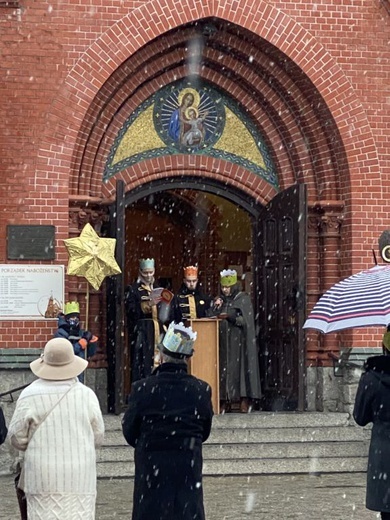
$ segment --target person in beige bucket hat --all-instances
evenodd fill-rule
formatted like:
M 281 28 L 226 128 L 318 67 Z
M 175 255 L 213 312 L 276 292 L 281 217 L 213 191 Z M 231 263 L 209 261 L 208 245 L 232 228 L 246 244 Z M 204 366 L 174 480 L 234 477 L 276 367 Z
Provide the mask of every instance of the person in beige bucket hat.
M 86 369 L 88 362 L 74 354 L 72 343 L 64 338 L 54 338 L 47 342 L 41 357 L 30 364 L 31 371 L 39 378 L 21 392 L 9 428 L 9 438 L 15 448 L 25 453 L 22 475 L 18 487 L 24 490 L 27 501 L 28 517 L 44 520 L 65 519 L 95 520 L 96 486 L 96 448 L 102 444 L 104 433 L 104 423 L 98 400 L 94 392 L 78 380 L 77 376 Z
M 64 338 L 53 338 L 46 345 L 43 353 L 40 358 L 30 363 L 30 367 L 33 373 L 41 379 L 50 380 L 56 380 L 60 381 L 72 378 L 81 374 L 87 367 L 88 363 L 85 359 L 75 356 L 71 342 Z

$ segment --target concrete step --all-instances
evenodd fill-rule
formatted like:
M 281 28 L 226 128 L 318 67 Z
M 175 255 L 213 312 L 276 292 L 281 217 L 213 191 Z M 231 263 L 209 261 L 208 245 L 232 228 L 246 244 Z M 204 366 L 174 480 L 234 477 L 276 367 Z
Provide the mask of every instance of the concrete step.
M 362 457 L 366 457 L 368 453 L 368 443 L 360 441 L 339 442 L 319 443 L 315 442 L 307 443 L 296 443 L 236 444 L 204 444 L 203 449 L 203 457 L 204 461 L 212 460 L 231 459 L 255 459 L 260 458 L 265 459 L 310 458 Z M 130 446 L 105 447 L 99 450 L 98 458 L 98 462 L 124 462 L 133 461 L 134 457 L 134 451 Z
M 213 429 L 234 428 L 245 428 L 250 427 L 261 428 L 300 427 L 314 427 L 318 426 L 325 427 L 346 426 L 351 423 L 350 415 L 346 413 L 297 412 L 257 412 L 249 414 L 232 413 L 214 416 L 213 421 Z M 121 421 L 123 414 L 119 415 L 104 415 L 106 431 L 110 431 L 121 430 Z
M 204 475 L 229 475 L 303 473 L 362 472 L 366 471 L 370 429 L 363 429 L 355 425 L 349 414 L 337 413 L 260 412 L 249 414 L 227 414 L 214 417 L 212 431 L 210 437 L 203 447 Z M 126 444 L 121 431 L 121 416 L 105 416 L 106 432 L 104 444 L 98 455 L 98 478 L 131 478 L 134 474 L 134 450 Z
M 367 468 L 367 462 L 365 458 L 361 457 L 327 458 L 309 458 L 303 459 L 252 459 L 210 460 L 204 461 L 203 472 L 204 476 L 229 475 L 249 475 L 272 474 L 311 474 L 326 473 L 365 472 Z M 117 462 L 106 462 L 97 464 L 97 470 L 98 478 L 130 478 L 134 476 L 134 462 L 127 462 L 119 465 Z
M 300 443 L 311 442 L 364 441 L 370 438 L 370 431 L 358 427 L 348 426 L 337 427 L 293 428 L 288 427 L 282 428 L 228 428 L 213 428 L 210 436 L 206 443 L 207 444 L 248 443 L 289 443 L 293 442 Z M 127 444 L 120 430 L 106 432 L 105 437 L 104 445 L 109 446 L 121 446 Z

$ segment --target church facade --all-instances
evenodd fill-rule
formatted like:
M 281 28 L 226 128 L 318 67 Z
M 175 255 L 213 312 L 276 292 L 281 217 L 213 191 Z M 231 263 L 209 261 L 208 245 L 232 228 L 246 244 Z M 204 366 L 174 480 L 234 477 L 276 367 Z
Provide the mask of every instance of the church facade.
M 0 43 L 2 52 L 0 165 L 0 262 L 4 297 L 0 298 L 0 349 L 42 347 L 56 327 L 55 314 L 65 302 L 53 297 L 49 285 L 38 308 L 39 317 L 18 315 L 13 292 L 6 297 L 7 269 L 33 265 L 48 269 L 64 267 L 63 299 L 80 301 L 84 320 L 103 341 L 89 366 L 107 375 L 109 409 L 119 409 L 129 388 L 129 362 L 123 306 L 123 288 L 136 278 L 138 258 L 155 257 L 157 276 L 173 291 L 180 285 L 183 266 L 197 263 L 204 290 L 217 294 L 219 269 L 235 267 L 254 302 L 266 409 L 344 409 L 349 403 L 333 365 L 345 348 L 380 348 L 383 331 L 379 328 L 354 329 L 327 335 L 301 329 L 306 316 L 325 290 L 342 278 L 381 262 L 378 239 L 388 227 L 387 211 L 390 183 L 388 140 L 390 125 L 389 91 L 390 55 L 388 44 L 390 8 L 387 0 L 358 1 L 304 0 L 293 3 L 263 0 L 172 1 L 168 0 L 93 2 L 0 1 Z M 88 222 L 101 238 L 116 238 L 115 255 L 123 273 L 106 278 L 99 289 L 90 288 L 85 278 L 65 274 L 69 259 L 64 240 L 78 236 Z

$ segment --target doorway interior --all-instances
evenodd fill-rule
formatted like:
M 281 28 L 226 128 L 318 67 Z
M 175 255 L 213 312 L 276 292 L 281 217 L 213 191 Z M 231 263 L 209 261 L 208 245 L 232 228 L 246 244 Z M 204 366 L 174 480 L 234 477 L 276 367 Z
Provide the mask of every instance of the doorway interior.
M 245 289 L 251 292 L 252 230 L 250 215 L 240 207 L 220 196 L 199 191 L 183 189 L 160 192 L 145 197 L 133 203 L 126 208 L 125 254 L 125 284 L 133 283 L 138 273 L 138 262 L 140 258 L 153 257 L 156 262 L 156 276 L 169 290 L 178 291 L 183 279 L 182 268 L 187 265 L 198 265 L 203 289 L 214 295 L 218 289 L 219 271 L 230 266 L 235 267 L 244 281 Z
M 134 282 L 138 276 L 139 258 L 154 258 L 156 266 L 156 284 L 167 288 L 175 293 L 181 287 L 183 276 L 183 268 L 188 265 L 197 265 L 199 269 L 199 279 L 204 291 L 212 296 L 217 296 L 219 288 L 219 274 L 222 269 L 235 268 L 242 281 L 243 290 L 254 296 L 252 265 L 253 224 L 251 216 L 243 208 L 219 195 L 193 189 L 173 189 L 150 194 L 126 206 L 125 215 L 125 258 L 124 281 L 125 286 Z M 126 373 L 130 373 L 130 361 L 127 348 L 123 361 L 126 366 Z M 130 392 L 130 381 L 125 381 L 125 396 Z

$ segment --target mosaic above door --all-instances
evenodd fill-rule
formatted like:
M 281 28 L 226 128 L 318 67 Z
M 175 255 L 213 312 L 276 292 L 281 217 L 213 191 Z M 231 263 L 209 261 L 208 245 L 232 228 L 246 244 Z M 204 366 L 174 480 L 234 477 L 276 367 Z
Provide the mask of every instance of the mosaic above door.
M 143 160 L 169 155 L 186 154 L 199 154 L 222 159 L 240 165 L 258 175 L 275 188 L 279 188 L 276 172 L 263 138 L 252 120 L 247 117 L 238 103 L 205 82 L 193 81 L 186 79 L 171 84 L 159 90 L 139 106 L 129 117 L 117 135 L 107 160 L 104 173 L 104 181 L 118 172 Z

